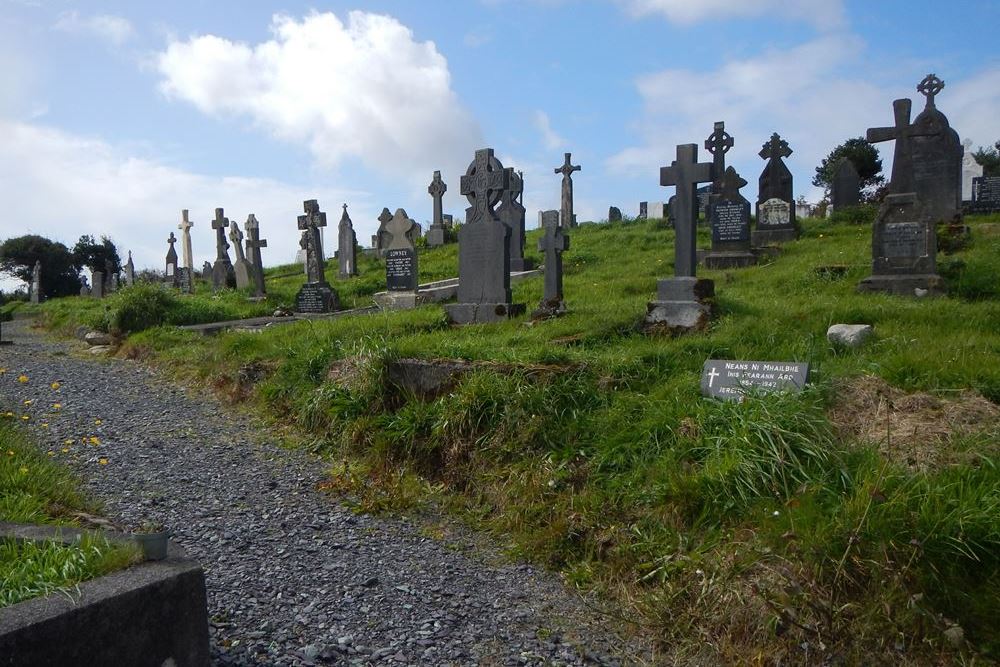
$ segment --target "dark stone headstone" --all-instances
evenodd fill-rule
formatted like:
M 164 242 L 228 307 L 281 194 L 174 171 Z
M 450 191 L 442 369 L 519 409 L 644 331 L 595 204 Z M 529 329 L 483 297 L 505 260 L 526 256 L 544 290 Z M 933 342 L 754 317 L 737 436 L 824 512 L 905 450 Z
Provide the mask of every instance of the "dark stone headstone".
M 125 273 L 125 281 L 127 286 L 133 286 L 135 282 L 135 269 L 132 257 L 132 253 L 131 249 L 128 253 L 128 258 L 124 269 Z
M 447 239 L 447 229 L 444 220 L 442 201 L 444 195 L 447 190 L 447 186 L 442 180 L 440 171 L 434 171 L 432 181 L 428 187 L 428 192 L 431 196 L 433 201 L 433 213 L 432 222 L 427 234 L 426 243 L 427 247 L 438 247 L 444 245 Z
M 696 192 L 698 184 L 713 181 L 713 165 L 709 163 L 697 163 L 697 144 L 677 145 L 677 156 L 670 166 L 660 169 L 660 183 L 664 186 L 676 186 L 676 198 L 672 207 L 676 222 L 674 277 L 658 281 L 657 300 L 649 303 L 645 320 L 648 327 L 665 328 L 674 333 L 703 328 L 712 316 L 712 298 L 714 294 L 714 283 L 710 280 L 696 279 L 697 258 L 696 251 L 697 201 Z
M 250 214 L 245 225 L 247 232 L 246 248 L 253 276 L 254 290 L 254 295 L 259 298 L 266 296 L 266 288 L 261 249 L 267 247 L 267 239 L 260 239 L 259 223 L 254 214 Z
M 216 233 L 217 257 L 212 268 L 212 275 L 213 291 L 217 291 L 227 287 L 235 288 L 236 284 L 235 272 L 228 253 L 229 244 L 226 239 L 226 229 L 229 225 L 229 220 L 225 217 L 223 208 L 215 208 L 215 217 L 212 222 L 212 228 Z
M 609 223 L 618 222 L 622 222 L 622 215 L 621 211 L 618 207 L 613 206 L 609 207 L 608 220 Z
M 646 220 L 648 217 L 648 202 L 643 201 L 639 203 L 639 209 L 638 220 Z
M 977 213 L 993 213 L 1000 212 L 1000 177 L 987 177 L 977 177 L 973 179 L 973 193 L 972 210 Z
M 177 239 L 172 231 L 167 239 L 169 246 L 165 261 L 164 283 L 171 287 L 178 287 L 178 256 L 174 246 Z
M 767 163 L 759 179 L 757 206 L 757 225 L 751 237 L 752 245 L 758 247 L 795 240 L 798 236 L 793 189 L 793 177 L 783 159 L 793 155 L 788 143 L 775 132 L 771 138 L 763 147 L 759 154 Z
M 91 276 L 91 289 L 90 294 L 92 298 L 101 299 L 105 297 L 104 273 L 100 271 L 92 271 Z
M 233 221 L 230 228 L 229 237 L 236 254 L 236 260 L 233 266 L 236 284 L 237 288 L 242 290 L 250 287 L 252 283 L 252 267 L 247 259 L 243 243 L 245 237 L 235 221 Z
M 538 219 L 539 221 L 538 228 L 543 229 L 550 225 L 560 225 L 560 213 L 556 210 L 546 210 L 544 211 L 539 211 Z
M 202 279 L 207 280 L 212 280 L 213 276 L 213 267 L 211 263 L 206 260 L 203 264 L 201 275 Z
M 544 227 L 544 234 L 538 241 L 538 250 L 544 254 L 544 286 L 543 297 L 538 307 L 532 314 L 532 319 L 542 319 L 559 316 L 566 312 L 563 289 L 563 274 L 562 253 L 568 249 L 570 238 L 559 223 L 558 215 L 549 216 Z
M 527 271 L 533 269 L 533 263 L 524 257 L 525 239 L 525 208 L 517 199 L 523 194 L 523 184 L 522 177 L 511 168 L 508 168 L 508 186 L 501 196 L 500 205 L 496 212 L 497 218 L 510 229 L 510 235 L 508 241 L 510 260 L 510 270 L 516 272 Z
M 837 165 L 831 186 L 831 204 L 835 212 L 860 205 L 860 177 L 853 162 L 843 157 Z
M 339 309 L 339 297 L 326 281 L 325 274 L 325 264 L 320 230 L 327 225 L 325 213 L 321 211 L 316 200 L 307 200 L 303 203 L 305 214 L 297 217 L 298 229 L 304 232 L 302 241 L 305 245 L 307 274 L 307 281 L 300 289 L 296 297 L 296 312 L 309 313 L 325 313 Z
M 500 321 L 518 315 L 524 311 L 524 304 L 512 304 L 510 284 L 509 228 L 497 218 L 493 210 L 508 186 L 509 173 L 494 155 L 492 148 L 477 150 L 475 157 L 461 181 L 461 193 L 466 196 L 471 205 L 466 211 L 466 221 L 459 232 L 459 282 L 457 303 L 445 306 L 450 322 L 463 324 Z
M 338 265 L 340 278 L 348 278 L 358 275 L 356 252 L 357 239 L 351 218 L 347 212 L 346 202 L 343 206 L 342 217 L 338 226 Z
M 712 238 L 712 249 L 703 257 L 705 266 L 711 268 L 733 268 L 749 266 L 756 263 L 757 257 L 751 250 L 750 225 L 750 204 L 740 193 L 740 189 L 748 183 L 730 165 L 720 182 L 721 189 L 710 211 Z
M 747 393 L 759 392 L 766 393 L 785 391 L 801 392 L 808 382 L 809 364 L 794 362 L 740 361 L 724 360 L 707 360 L 704 365 L 701 381 L 701 392 L 703 396 L 727 400 L 741 401 Z
M 387 290 L 392 291 L 402 291 L 415 292 L 418 287 L 418 260 L 412 237 L 415 225 L 414 221 L 410 219 L 404 209 L 398 209 L 386 227 L 390 237 L 390 241 L 384 250 Z
M 710 209 L 721 193 L 722 187 L 722 182 L 726 169 L 726 153 L 734 147 L 734 139 L 725 129 L 725 124 L 722 120 L 714 123 L 712 134 L 705 140 L 704 147 L 713 156 L 713 169 L 714 177 L 711 187 L 711 193 L 707 203 L 703 210 L 708 219 L 711 215 Z
M 453 215 L 449 214 L 443 214 L 442 217 L 443 224 L 446 229 L 450 231 L 454 228 L 454 219 Z
M 555 173 L 563 175 L 561 190 L 561 202 L 560 219 L 563 225 L 567 225 L 572 228 L 577 225 L 576 218 L 574 212 L 574 202 L 572 173 L 580 170 L 583 168 L 571 164 L 571 153 L 565 153 L 564 163 L 561 167 L 554 170 Z
M 389 243 L 389 235 L 386 230 L 386 226 L 393 216 L 387 207 L 384 207 L 378 218 L 379 226 L 376 232 L 372 237 L 372 246 L 375 257 L 379 259 L 383 258 L 383 248 Z
M 186 267 L 180 266 L 177 271 L 177 285 L 180 290 L 185 293 L 194 293 L 193 276 L 191 270 Z
M 917 87 L 918 91 L 926 97 L 926 108 L 914 119 L 913 126 L 916 130 L 912 143 L 914 189 L 923 208 L 923 212 L 932 223 L 952 222 L 962 214 L 962 165 L 964 149 L 958 134 L 950 125 L 948 119 L 935 105 L 935 98 L 943 89 L 946 84 L 933 74 L 929 74 Z

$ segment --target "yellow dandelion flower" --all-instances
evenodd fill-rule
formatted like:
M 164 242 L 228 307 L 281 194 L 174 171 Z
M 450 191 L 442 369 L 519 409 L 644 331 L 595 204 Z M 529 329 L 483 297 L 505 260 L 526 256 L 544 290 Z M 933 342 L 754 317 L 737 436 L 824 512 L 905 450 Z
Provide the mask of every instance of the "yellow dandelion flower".
M 5 413 L 6 418 L 7 417 L 13 417 L 14 415 L 15 414 L 11 411 L 9 411 Z
M 23 421 L 27 421 L 30 420 L 30 415 L 22 415 L 21 418 Z
M 6 368 L 0 368 L 0 374 L 5 374 L 6 372 Z
M 98 461 L 99 465 L 107 465 L 110 461 L 106 458 L 101 457 Z
M 61 384 L 57 381 L 53 382 L 50 385 L 53 390 L 58 390 L 61 386 Z
M 64 447 L 61 449 L 62 453 L 67 453 L 71 450 L 67 447 Z
M 15 454 L 16 453 L 12 450 L 7 450 L 7 455 L 10 456 L 14 456 Z
M 64 445 L 68 445 L 67 446 L 74 444 L 74 440 L 72 439 L 68 439 L 64 440 Z
M 19 470 L 20 473 L 23 474 L 27 474 L 29 470 L 27 469 L 29 468 L 25 467 L 22 466 Z
M 90 444 L 94 445 L 96 446 L 100 444 L 100 442 L 99 438 L 95 436 L 91 436 L 89 439 Z
M 27 383 L 29 380 L 28 376 L 27 376 L 23 374 L 18 377 L 18 382 L 23 383 Z
M 62 406 L 61 403 L 56 403 L 54 404 L 53 405 L 53 409 L 56 410 L 60 410 Z
M 55 454 L 53 451 L 49 450 L 47 453 L 47 455 L 51 457 L 55 456 Z
M 95 419 L 95 425 L 100 425 L 102 424 L 102 420 L 98 419 Z
M 33 403 L 33 399 L 25 399 L 23 402 L 24 405 L 29 406 Z
M 49 424 L 44 422 L 40 424 L 41 429 L 42 428 L 48 428 L 49 426 Z

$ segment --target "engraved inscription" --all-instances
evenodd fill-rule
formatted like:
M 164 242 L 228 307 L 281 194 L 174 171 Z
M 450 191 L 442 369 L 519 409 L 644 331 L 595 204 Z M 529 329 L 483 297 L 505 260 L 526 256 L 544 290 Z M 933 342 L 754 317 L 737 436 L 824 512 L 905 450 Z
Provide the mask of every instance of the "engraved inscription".
M 883 256 L 887 258 L 914 258 L 926 256 L 926 229 L 923 224 L 914 222 L 904 222 L 902 223 L 889 223 L 885 225 L 882 241 Z
M 713 239 L 717 242 L 734 242 L 745 241 L 749 239 L 749 223 L 747 206 L 739 202 L 719 202 L 712 208 L 712 221 Z
M 415 262 L 415 250 L 403 248 L 388 250 L 385 255 L 385 260 L 387 284 L 387 289 L 391 291 L 413 291 L 416 287 Z

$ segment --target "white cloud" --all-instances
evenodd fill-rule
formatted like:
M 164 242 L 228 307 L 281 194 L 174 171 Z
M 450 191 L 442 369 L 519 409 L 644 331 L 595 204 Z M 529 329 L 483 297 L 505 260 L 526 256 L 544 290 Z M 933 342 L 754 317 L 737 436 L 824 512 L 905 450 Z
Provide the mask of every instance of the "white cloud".
M 111 236 L 123 256 L 131 249 L 137 266 L 162 269 L 170 231 L 176 234 L 182 208 L 190 209 L 195 226 L 192 232 L 196 266 L 215 257 L 214 233 L 210 225 L 216 207 L 224 207 L 228 217 L 242 224 L 252 211 L 261 222 L 261 234 L 270 243 L 263 256 L 266 266 L 291 263 L 299 246 L 296 216 L 302 213 L 302 200 L 316 198 L 328 213 L 330 228 L 335 230 L 342 202 L 348 201 L 360 242 L 366 244 L 381 208 L 367 193 L 256 178 L 208 176 L 189 172 L 121 151 L 101 140 L 86 138 L 38 125 L 0 120 L 0 200 L 6 202 L 4 215 L 0 220 L 0 239 L 34 232 L 72 246 L 80 235 Z M 337 233 L 327 231 L 328 245 Z
M 81 16 L 76 10 L 61 12 L 53 28 L 62 32 L 91 35 L 108 41 L 115 45 L 121 45 L 136 33 L 130 21 L 122 17 L 104 14 L 89 16 Z
M 462 172 L 482 140 L 480 128 L 452 90 L 449 66 L 432 41 L 418 42 L 410 29 L 388 16 L 352 10 L 345 23 L 332 13 L 313 13 L 300 21 L 283 15 L 272 18 L 272 39 L 253 46 L 212 35 L 197 36 L 184 41 L 172 41 L 159 57 L 158 68 L 163 77 L 161 88 L 166 95 L 189 102 L 203 113 L 219 117 L 238 116 L 250 118 L 259 128 L 282 140 L 307 146 L 320 166 L 334 166 L 349 158 L 356 158 L 378 173 L 422 181 L 436 168 L 451 173 Z
M 703 22 L 763 16 L 768 16 L 778 20 L 792 20 L 808 22 L 821 29 L 832 29 L 841 27 L 845 20 L 842 0 L 616 0 L 633 16 L 643 16 L 651 14 L 661 14 L 670 22 L 682 25 L 691 25 Z
M 550 150 L 556 150 L 565 145 L 565 140 L 552 129 L 549 117 L 544 111 L 536 110 L 533 122 L 536 128 L 541 135 L 545 147 Z

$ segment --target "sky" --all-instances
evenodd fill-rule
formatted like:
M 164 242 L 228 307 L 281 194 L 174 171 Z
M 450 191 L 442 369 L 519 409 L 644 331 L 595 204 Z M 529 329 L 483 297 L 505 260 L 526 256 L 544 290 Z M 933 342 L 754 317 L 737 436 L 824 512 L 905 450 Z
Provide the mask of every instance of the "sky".
M 947 83 L 937 102 L 961 136 L 977 147 L 1000 140 L 1000 54 L 994 29 L 1000 24 L 1000 4 L 994 0 L 878 0 L 514 0 L 319 2 L 276 1 L 73 2 L 66 0 L 0 0 L 0 239 L 33 232 L 72 245 L 80 235 L 108 236 L 142 268 L 163 268 L 168 236 L 189 208 L 196 267 L 216 256 L 211 220 L 217 207 L 241 225 L 254 212 L 268 241 L 264 265 L 290 263 L 299 247 L 296 220 L 305 199 L 317 199 L 329 218 L 331 240 L 345 202 L 361 243 L 368 246 L 382 208 L 401 208 L 426 227 L 433 208 L 427 188 L 436 169 L 448 185 L 443 210 L 464 218 L 460 181 L 477 148 L 492 147 L 503 164 L 524 171 L 528 228 L 534 228 L 539 210 L 559 208 L 561 177 L 553 173 L 567 151 L 583 169 L 574 175 L 576 213 L 580 220 L 604 220 L 612 204 L 635 216 L 640 201 L 666 201 L 674 189 L 659 187 L 659 168 L 673 161 L 677 144 L 697 143 L 701 162 L 711 159 L 701 145 L 719 120 L 736 141 L 727 159 L 749 183 L 742 194 L 753 201 L 764 162 L 757 154 L 774 131 L 789 141 L 796 193 L 814 202 L 823 194 L 810 184 L 816 165 L 840 142 L 892 123 L 892 100 L 913 97 L 915 112 L 924 106 L 915 86 L 931 71 Z M 887 175 L 891 164 L 891 144 L 881 144 Z

